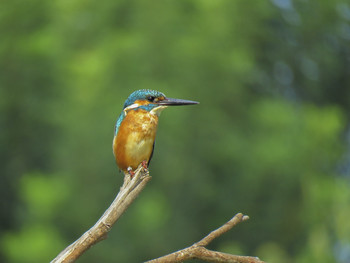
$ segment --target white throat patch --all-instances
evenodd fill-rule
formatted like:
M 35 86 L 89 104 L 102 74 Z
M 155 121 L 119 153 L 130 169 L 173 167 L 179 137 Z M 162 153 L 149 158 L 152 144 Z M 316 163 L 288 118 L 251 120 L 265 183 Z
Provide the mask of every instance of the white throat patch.
M 160 106 L 153 108 L 150 112 L 151 114 L 159 116 L 162 111 L 166 108 L 168 107 L 166 106 Z

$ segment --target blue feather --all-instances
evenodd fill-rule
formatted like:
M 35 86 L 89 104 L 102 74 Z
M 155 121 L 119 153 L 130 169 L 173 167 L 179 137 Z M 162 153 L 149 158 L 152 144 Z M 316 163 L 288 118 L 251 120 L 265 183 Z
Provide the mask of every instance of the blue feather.
M 157 98 L 158 97 L 164 97 L 166 96 L 162 93 L 158 91 L 153 90 L 141 89 L 143 90 L 138 90 L 133 92 L 124 103 L 124 108 L 125 108 L 131 105 L 137 100 L 147 100 L 147 97 L 150 96 Z

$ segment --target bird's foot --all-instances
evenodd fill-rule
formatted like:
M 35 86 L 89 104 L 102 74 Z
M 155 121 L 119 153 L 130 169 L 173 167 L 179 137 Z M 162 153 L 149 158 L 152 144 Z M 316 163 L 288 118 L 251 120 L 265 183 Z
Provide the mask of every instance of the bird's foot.
M 143 160 L 141 164 L 142 166 L 145 170 L 148 170 L 148 163 L 145 159 L 144 162 Z
M 131 179 L 132 179 L 135 174 L 135 173 L 130 166 L 129 168 L 128 166 L 127 170 L 129 174 Z

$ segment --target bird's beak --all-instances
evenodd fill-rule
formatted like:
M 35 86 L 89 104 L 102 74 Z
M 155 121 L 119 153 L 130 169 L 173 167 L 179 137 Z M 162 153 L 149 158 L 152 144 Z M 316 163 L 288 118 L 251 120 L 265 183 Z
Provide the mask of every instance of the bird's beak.
M 168 98 L 164 98 L 164 99 L 157 102 L 158 105 L 169 106 L 177 106 L 188 105 L 199 104 L 199 102 L 187 100 L 180 99 Z

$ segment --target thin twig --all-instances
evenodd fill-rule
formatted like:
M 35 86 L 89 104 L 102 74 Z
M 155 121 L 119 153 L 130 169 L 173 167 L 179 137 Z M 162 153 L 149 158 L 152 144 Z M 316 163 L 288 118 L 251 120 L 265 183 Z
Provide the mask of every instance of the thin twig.
M 204 246 L 206 246 L 215 239 L 225 233 L 231 229 L 236 225 L 241 222 L 245 221 L 249 219 L 249 216 L 245 215 L 241 214 L 243 213 L 238 213 L 230 220 L 224 224 L 224 225 L 208 234 L 208 235 L 194 245 L 206 247 Z
M 238 224 L 249 219 L 249 217 L 238 212 L 232 219 L 222 226 L 208 234 L 208 235 L 198 242 L 189 247 L 172 253 L 159 258 L 147 261 L 146 263 L 159 263 L 182 262 L 191 259 L 198 259 L 203 260 L 208 262 L 227 263 L 265 263 L 256 257 L 240 256 L 214 251 L 209 250 L 204 247 L 206 246 L 216 238 L 220 236 L 231 229 Z
M 103 215 L 97 222 L 97 223 L 86 232 L 77 240 L 61 252 L 56 258 L 51 261 L 51 263 L 69 263 L 73 262 L 87 250 L 92 246 L 102 240 L 107 238 L 107 234 L 115 223 L 126 210 L 129 206 L 136 198 L 151 178 L 147 170 L 146 170 L 140 165 L 132 179 L 131 179 L 129 175 L 125 175 L 124 182 L 118 194 L 110 206 Z

